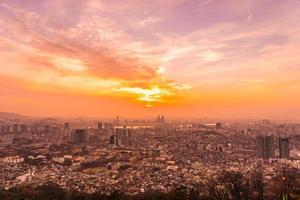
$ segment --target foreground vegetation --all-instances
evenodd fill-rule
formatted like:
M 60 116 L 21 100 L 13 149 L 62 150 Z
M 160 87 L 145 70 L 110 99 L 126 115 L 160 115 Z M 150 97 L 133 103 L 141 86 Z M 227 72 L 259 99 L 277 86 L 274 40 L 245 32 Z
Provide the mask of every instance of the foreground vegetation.
M 73 190 L 65 190 L 53 183 L 37 187 L 24 186 L 12 188 L 8 190 L 0 189 L 0 199 L 3 200 L 270 200 L 283 199 L 283 194 L 286 193 L 289 200 L 295 200 L 300 199 L 300 188 L 296 181 L 295 173 L 291 174 L 287 174 L 285 182 L 282 180 L 282 176 L 279 176 L 267 184 L 263 182 L 262 173 L 258 172 L 254 172 L 248 175 L 244 175 L 238 172 L 224 172 L 224 173 L 212 180 L 208 181 L 204 184 L 195 185 L 193 189 L 182 186 L 178 186 L 173 190 L 166 193 L 159 191 L 148 191 L 135 195 L 130 195 L 117 191 L 115 191 L 110 194 L 105 194 L 100 191 L 92 194 L 84 193 Z

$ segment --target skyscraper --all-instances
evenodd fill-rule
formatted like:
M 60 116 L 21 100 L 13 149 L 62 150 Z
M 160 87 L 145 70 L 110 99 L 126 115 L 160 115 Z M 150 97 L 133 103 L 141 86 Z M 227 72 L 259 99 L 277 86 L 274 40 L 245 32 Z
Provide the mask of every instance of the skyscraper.
M 125 127 L 124 128 L 120 128 L 116 129 L 116 138 L 115 138 L 116 140 L 115 144 L 118 145 L 123 146 L 127 146 L 132 144 L 132 130 Z
M 18 124 L 13 124 L 13 133 L 17 133 L 18 131 L 18 126 L 19 128 Z
M 260 136 L 258 136 L 257 139 L 257 156 L 263 158 L 264 156 L 264 137 Z
M 287 138 L 279 138 L 279 157 L 282 158 L 289 158 L 289 139 Z
M 98 125 L 98 130 L 102 130 L 103 129 L 103 125 L 102 122 L 99 122 Z
M 161 123 L 165 123 L 165 118 L 163 114 L 161 118 Z
M 7 125 L 5 127 L 5 131 L 6 133 L 10 133 L 11 129 L 11 126 Z
M 5 132 L 5 126 L 3 124 L 0 129 L 0 132 L 3 133 Z
M 70 124 L 67 122 L 65 122 L 64 125 L 64 129 L 66 130 L 70 128 Z
M 109 144 L 115 144 L 115 140 L 116 136 L 115 135 L 111 135 L 109 139 Z
M 166 120 L 165 119 L 164 115 L 160 116 L 161 115 L 158 115 L 155 121 L 157 123 L 165 123 Z
M 159 123 L 160 121 L 160 115 L 158 115 L 156 121 L 157 122 Z
M 273 142 L 273 138 L 270 136 L 266 136 L 265 139 L 266 156 L 266 158 L 269 158 L 274 157 L 274 153 Z
M 257 144 L 258 156 L 262 158 L 270 158 L 274 156 L 273 142 L 273 138 L 271 136 L 267 136 L 263 137 L 264 136 L 259 136 L 257 139 Z
M 21 126 L 21 132 L 27 132 L 27 126 L 23 124 Z
M 222 124 L 219 122 L 217 122 L 216 125 L 216 129 L 221 129 L 222 128 Z
M 44 128 L 44 132 L 46 133 L 50 133 L 50 125 L 45 125 Z
M 87 137 L 86 136 L 86 130 L 84 129 L 76 129 L 75 132 L 74 131 L 71 135 L 71 138 L 70 139 L 72 143 L 77 143 L 75 144 L 82 143 L 86 142 Z

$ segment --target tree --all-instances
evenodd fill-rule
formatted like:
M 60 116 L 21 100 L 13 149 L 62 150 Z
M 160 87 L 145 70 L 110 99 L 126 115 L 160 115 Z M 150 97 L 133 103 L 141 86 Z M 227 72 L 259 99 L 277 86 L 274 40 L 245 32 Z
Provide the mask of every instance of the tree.
M 265 196 L 265 184 L 263 180 L 263 172 L 261 168 L 257 169 L 259 170 L 254 170 L 250 175 L 251 188 L 252 194 L 252 196 L 251 194 L 253 200 L 264 200 Z

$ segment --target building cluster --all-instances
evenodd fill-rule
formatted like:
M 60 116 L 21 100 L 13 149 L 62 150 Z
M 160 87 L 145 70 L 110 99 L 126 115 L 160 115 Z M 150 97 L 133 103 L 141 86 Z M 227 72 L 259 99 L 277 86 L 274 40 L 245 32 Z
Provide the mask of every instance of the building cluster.
M 282 158 L 289 159 L 290 157 L 290 145 L 289 138 L 276 137 L 268 136 L 258 136 L 257 139 L 257 153 L 259 157 L 264 158 L 276 158 L 284 159 Z M 278 142 L 276 143 L 276 138 Z
M 8 188 L 21 184 L 39 185 L 52 181 L 64 188 L 72 188 L 87 192 L 94 192 L 98 190 L 109 192 L 117 189 L 132 194 L 154 189 L 168 191 L 179 185 L 183 184 L 189 187 L 194 187 L 205 182 L 225 170 L 241 171 L 245 173 L 255 169 L 259 166 L 263 166 L 266 181 L 275 177 L 277 172 L 284 167 L 291 167 L 300 171 L 300 124 L 292 124 L 264 122 L 237 122 L 197 123 L 166 122 L 164 116 L 160 116 L 153 121 L 121 121 L 118 116 L 117 120 L 103 122 L 95 121 L 75 120 L 68 122 L 54 119 L 23 121 L 17 123 L 5 120 L 0 121 L 1 132 L 0 155 L 0 186 Z

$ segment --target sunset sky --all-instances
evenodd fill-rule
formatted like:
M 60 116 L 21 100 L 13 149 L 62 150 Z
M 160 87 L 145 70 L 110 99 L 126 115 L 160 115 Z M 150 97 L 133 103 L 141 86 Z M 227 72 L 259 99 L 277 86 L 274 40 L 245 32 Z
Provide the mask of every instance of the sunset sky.
M 153 117 L 159 114 L 165 114 L 168 118 L 183 117 L 252 118 L 273 118 L 300 119 L 300 0 L 109 0 L 0 0 L 0 111 L 21 113 L 28 115 L 57 116 L 83 116 L 106 117 L 120 115 L 126 117 Z

